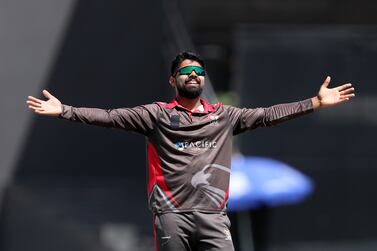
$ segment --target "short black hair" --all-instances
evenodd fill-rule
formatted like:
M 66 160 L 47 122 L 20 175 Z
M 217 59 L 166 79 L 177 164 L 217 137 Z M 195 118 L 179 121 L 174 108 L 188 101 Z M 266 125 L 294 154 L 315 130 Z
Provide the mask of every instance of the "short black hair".
M 173 76 L 176 72 L 179 66 L 182 62 L 183 61 L 187 59 L 198 62 L 202 67 L 203 68 L 205 68 L 205 64 L 203 59 L 197 54 L 192 52 L 184 51 L 185 52 L 180 52 L 174 59 L 171 64 L 171 76 Z

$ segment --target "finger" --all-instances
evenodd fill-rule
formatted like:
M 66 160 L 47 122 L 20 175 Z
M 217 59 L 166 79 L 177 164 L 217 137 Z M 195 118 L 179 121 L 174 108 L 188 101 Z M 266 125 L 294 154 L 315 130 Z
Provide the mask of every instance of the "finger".
M 346 102 L 350 100 L 350 98 L 340 98 L 336 103 L 336 104 L 340 104 Z
M 42 107 L 41 106 L 37 106 L 30 104 L 27 106 L 32 109 L 42 109 Z
M 32 101 L 29 100 L 25 102 L 27 103 L 27 104 L 38 107 L 41 107 L 41 103 L 39 103 Z
M 342 95 L 341 97 L 342 99 L 345 98 L 351 98 L 355 96 L 355 94 L 351 93 L 353 94 Z
M 347 89 L 346 89 L 342 91 L 338 92 L 342 95 L 348 94 L 354 91 L 354 88 L 349 88 Z
M 335 88 L 339 91 L 341 91 L 351 87 L 353 85 L 350 83 L 345 84 L 337 87 Z
M 45 97 L 49 99 L 54 98 L 55 98 L 53 95 L 46 90 L 42 90 L 44 91 L 42 92 Z
M 43 109 L 39 107 L 31 106 L 32 105 L 28 106 L 29 108 L 35 112 L 38 111 L 43 111 Z
M 329 84 L 331 80 L 331 77 L 329 76 L 328 75 L 322 85 L 324 87 L 328 87 Z
M 33 111 L 36 113 L 39 114 L 45 114 L 45 111 L 42 109 L 37 109 Z
M 31 100 L 36 102 L 41 103 L 44 101 L 39 99 L 38 99 L 32 96 L 28 96 L 28 100 Z

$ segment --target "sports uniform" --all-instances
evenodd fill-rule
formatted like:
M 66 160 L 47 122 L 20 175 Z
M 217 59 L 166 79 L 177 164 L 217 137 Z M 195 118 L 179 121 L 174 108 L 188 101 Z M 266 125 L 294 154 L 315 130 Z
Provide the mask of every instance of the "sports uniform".
M 157 250 L 233 250 L 233 246 L 229 231 L 230 223 L 226 215 L 226 209 L 229 191 L 229 183 L 232 148 L 232 136 L 259 127 L 270 126 L 308 113 L 313 111 L 312 101 L 309 99 L 298 102 L 276 105 L 271 107 L 250 109 L 233 107 L 220 104 L 209 104 L 201 98 L 202 109 L 191 111 L 182 106 L 175 99 L 169 103 L 154 103 L 131 108 L 125 108 L 106 110 L 91 108 L 76 108 L 71 106 L 63 105 L 63 111 L 60 117 L 68 120 L 108 127 L 114 127 L 136 132 L 145 135 L 148 140 L 148 195 L 149 205 L 154 217 L 156 245 Z

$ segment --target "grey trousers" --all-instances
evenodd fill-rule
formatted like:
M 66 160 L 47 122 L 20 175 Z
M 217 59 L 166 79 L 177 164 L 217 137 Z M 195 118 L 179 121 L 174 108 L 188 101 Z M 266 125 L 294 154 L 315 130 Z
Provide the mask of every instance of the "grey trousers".
M 178 213 L 167 213 L 154 215 L 154 231 L 156 247 L 156 251 L 234 251 L 233 243 L 230 232 L 230 222 L 228 217 L 225 212 L 219 213 L 187 212 L 182 212 Z

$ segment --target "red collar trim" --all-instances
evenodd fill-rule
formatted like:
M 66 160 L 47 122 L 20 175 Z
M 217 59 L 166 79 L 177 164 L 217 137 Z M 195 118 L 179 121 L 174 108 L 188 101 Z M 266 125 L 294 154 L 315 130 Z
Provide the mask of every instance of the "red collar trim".
M 215 106 L 217 105 L 212 104 L 208 104 L 205 99 L 200 99 L 200 101 L 203 106 L 204 110 L 202 111 L 196 110 L 191 113 L 208 113 L 216 111 L 215 110 Z M 175 97 L 171 102 L 166 105 L 166 108 L 171 109 L 176 108 L 174 107 L 179 107 L 187 111 L 192 112 L 185 107 L 179 104 Z

